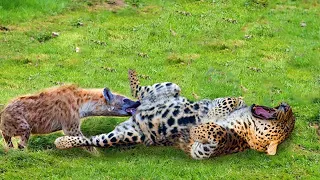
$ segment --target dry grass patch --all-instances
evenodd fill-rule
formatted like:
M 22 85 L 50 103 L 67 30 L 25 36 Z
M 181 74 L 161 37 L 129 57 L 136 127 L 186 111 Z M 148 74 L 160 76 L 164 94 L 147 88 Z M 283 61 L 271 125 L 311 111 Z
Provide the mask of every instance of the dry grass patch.
M 214 40 L 216 41 L 206 41 L 201 43 L 201 45 L 209 49 L 218 51 L 223 50 L 231 50 L 243 47 L 245 45 L 245 41 L 243 40 L 222 40 L 224 41 L 218 40 Z
M 120 9 L 121 9 L 126 6 L 126 4 L 124 0 L 109 0 L 105 2 L 94 2 L 96 1 L 90 2 L 89 7 L 89 11 L 107 10 L 110 11 L 116 11 Z
M 200 58 L 200 54 L 179 54 L 174 53 L 170 54 L 167 58 L 167 62 L 169 62 L 171 64 L 185 64 L 189 65 L 194 61 Z

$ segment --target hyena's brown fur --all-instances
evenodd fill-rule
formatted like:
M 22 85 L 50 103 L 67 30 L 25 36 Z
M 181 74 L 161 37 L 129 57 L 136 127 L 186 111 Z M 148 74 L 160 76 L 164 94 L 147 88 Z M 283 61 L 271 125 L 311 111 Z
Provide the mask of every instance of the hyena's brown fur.
M 73 136 L 82 136 L 82 132 L 80 130 L 80 118 L 88 116 L 129 116 L 130 114 L 126 112 L 126 108 L 130 108 L 135 102 L 121 95 L 112 94 L 109 89 L 83 89 L 73 85 L 66 85 L 49 89 L 37 94 L 18 97 L 10 102 L 1 112 L 0 125 L 0 130 L 2 131 L 2 135 L 9 148 L 13 147 L 11 137 L 16 136 L 20 136 L 21 140 L 17 147 L 24 148 L 27 144 L 30 134 L 30 133 L 39 134 L 44 134 L 62 130 L 66 135 Z

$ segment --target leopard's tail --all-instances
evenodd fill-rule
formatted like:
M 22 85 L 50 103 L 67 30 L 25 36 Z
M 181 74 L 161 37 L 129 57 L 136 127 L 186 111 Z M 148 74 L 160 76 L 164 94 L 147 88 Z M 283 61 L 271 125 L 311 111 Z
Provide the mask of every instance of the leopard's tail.
M 139 99 L 140 101 L 139 92 L 139 88 L 141 89 L 140 83 L 138 79 L 137 74 L 135 70 L 129 69 L 128 74 L 128 78 L 130 82 L 130 86 L 132 95 L 133 97 Z

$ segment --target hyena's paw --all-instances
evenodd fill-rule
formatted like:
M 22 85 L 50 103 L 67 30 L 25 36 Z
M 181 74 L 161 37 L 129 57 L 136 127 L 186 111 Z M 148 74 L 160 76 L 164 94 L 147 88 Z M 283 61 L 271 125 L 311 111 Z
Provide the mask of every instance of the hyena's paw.
M 82 147 L 82 148 L 93 155 L 97 155 L 96 156 L 100 155 L 99 151 L 94 147 L 90 146 L 86 146 L 88 147 Z
M 61 149 L 67 149 L 75 147 L 79 147 L 82 141 L 81 142 L 81 137 L 67 136 L 62 136 L 64 137 L 60 137 L 56 139 L 54 143 L 56 146 L 56 148 Z

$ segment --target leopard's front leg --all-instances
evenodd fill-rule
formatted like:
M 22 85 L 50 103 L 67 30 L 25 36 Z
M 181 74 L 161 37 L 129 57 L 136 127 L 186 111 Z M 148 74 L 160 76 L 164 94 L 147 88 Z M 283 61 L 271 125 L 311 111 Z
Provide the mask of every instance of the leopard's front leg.
M 212 141 L 208 143 L 194 142 L 191 145 L 190 143 L 190 148 L 189 155 L 194 159 L 198 159 L 198 160 L 210 158 L 215 151 L 218 145 L 218 142 L 217 142 L 213 140 L 214 141 Z
M 192 158 L 197 159 L 205 159 L 210 157 L 214 155 L 219 155 L 217 154 L 222 153 L 218 151 L 222 149 L 225 144 L 227 139 L 226 138 L 227 134 L 226 130 L 222 127 L 213 123 L 206 123 L 196 126 L 192 127 L 189 132 L 181 132 L 183 133 L 180 139 L 180 148 L 190 155 Z
M 58 149 L 66 149 L 76 147 L 92 146 L 99 147 L 105 147 L 105 148 L 118 145 L 130 145 L 142 143 L 144 139 L 144 135 L 141 132 L 138 126 L 135 122 L 132 121 L 132 117 L 130 119 L 120 124 L 111 132 L 107 134 L 102 134 L 94 136 L 90 137 L 92 138 L 87 138 L 83 136 L 66 136 L 60 137 L 55 140 L 55 144 Z

